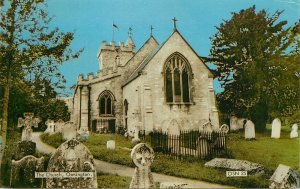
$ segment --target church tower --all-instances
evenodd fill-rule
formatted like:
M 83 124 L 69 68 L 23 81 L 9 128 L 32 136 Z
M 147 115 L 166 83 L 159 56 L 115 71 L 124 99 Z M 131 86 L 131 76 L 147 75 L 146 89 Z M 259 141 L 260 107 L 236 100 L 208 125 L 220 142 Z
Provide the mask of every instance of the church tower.
M 101 45 L 98 53 L 97 56 L 99 63 L 99 70 L 104 70 L 109 69 L 116 70 L 120 66 L 124 66 L 127 61 L 134 56 L 135 52 L 134 53 L 135 46 L 134 41 L 133 43 L 131 29 L 130 27 L 128 34 L 128 38 L 125 44 L 125 46 L 123 42 L 118 42 L 120 43 L 116 44 L 112 40 L 109 45 L 104 40 Z

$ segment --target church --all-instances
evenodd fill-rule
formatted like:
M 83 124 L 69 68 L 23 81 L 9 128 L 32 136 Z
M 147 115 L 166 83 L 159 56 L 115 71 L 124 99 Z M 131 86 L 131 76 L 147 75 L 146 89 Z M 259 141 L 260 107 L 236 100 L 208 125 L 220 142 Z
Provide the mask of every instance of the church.
M 149 37 L 144 43 L 139 50 L 135 51 L 135 45 L 132 39 L 131 32 L 128 33 L 128 38 L 124 45 L 121 41 L 117 44 L 112 41 L 108 44 L 105 40 L 101 43 L 99 51 L 97 55 L 99 63 L 99 70 L 96 75 L 90 73 L 85 77 L 81 74 L 78 76 L 73 98 L 73 106 L 71 114 L 71 120 L 76 125 L 78 130 L 87 131 L 98 133 L 112 133 L 124 131 L 131 133 L 137 128 L 148 133 L 155 130 L 174 133 L 178 133 L 181 130 L 191 130 L 198 129 L 203 124 L 210 120 L 213 130 L 219 130 L 219 122 L 218 111 L 216 107 L 215 96 L 213 88 L 213 75 L 200 57 L 187 42 L 176 28 L 176 21 L 174 18 L 174 25 L 173 30 L 170 35 L 163 43 L 159 44 L 152 34 L 152 30 Z

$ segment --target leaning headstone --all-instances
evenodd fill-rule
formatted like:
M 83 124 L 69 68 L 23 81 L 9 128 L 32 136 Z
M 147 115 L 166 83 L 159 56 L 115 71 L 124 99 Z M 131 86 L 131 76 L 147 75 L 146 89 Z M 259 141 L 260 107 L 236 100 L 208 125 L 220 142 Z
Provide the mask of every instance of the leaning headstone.
M 146 144 L 144 143 L 139 143 L 132 149 L 131 153 L 131 157 L 136 167 L 135 166 L 134 174 L 131 181 L 129 189 L 130 188 L 154 188 L 154 185 L 153 176 L 151 172 L 150 167 L 153 161 L 154 157 L 154 153 L 153 149 Z
M 87 177 L 71 178 L 67 177 L 61 178 L 46 178 L 46 187 L 49 188 L 97 188 L 97 176 L 95 167 L 93 157 L 89 150 L 81 143 L 77 139 L 72 139 L 65 142 L 58 147 L 51 157 L 48 164 L 47 172 L 88 172 L 92 174 L 92 177 Z
M 298 136 L 298 124 L 296 123 L 292 125 L 292 130 L 290 134 L 290 138 L 297 138 Z
M 73 123 L 74 122 L 66 122 L 63 127 L 62 130 L 62 137 L 64 141 L 71 140 L 71 139 L 76 138 L 77 133 L 76 128 Z
M 286 165 L 279 164 L 279 165 L 273 174 L 269 181 L 269 188 L 300 188 L 300 179 L 295 172 L 288 166 L 284 166 Z
M 248 120 L 245 125 L 245 139 L 255 139 L 255 127 L 254 123 L 250 120 Z
M 277 118 L 273 120 L 272 125 L 271 138 L 280 138 L 281 128 L 281 123 L 280 119 Z
M 22 186 L 29 186 L 40 187 L 42 183 L 41 179 L 39 179 L 35 178 L 35 172 L 43 171 L 44 169 L 44 157 L 38 158 L 37 158 L 31 155 L 28 155 L 17 161 L 13 160 L 12 159 L 11 166 L 10 185 L 14 187 L 15 186 L 17 186 L 19 181 L 22 181 Z
M 19 160 L 26 156 L 31 155 L 35 155 L 36 151 L 36 143 L 31 141 L 19 141 L 14 143 L 14 149 L 12 153 L 13 154 L 12 158 L 15 160 Z
M 220 128 L 221 133 L 222 132 L 227 133 L 229 132 L 229 126 L 227 124 L 223 124 Z
M 247 174 L 250 175 L 256 175 L 264 172 L 265 168 L 264 166 L 259 164 L 255 163 L 245 160 L 230 159 L 220 158 L 214 158 L 214 159 L 210 161 L 205 163 L 204 166 L 206 167 L 221 168 L 226 170 L 241 171 L 247 171 Z
M 22 137 L 21 140 L 24 141 L 31 141 L 32 130 L 31 128 L 32 126 L 36 128 L 38 127 L 38 123 L 41 121 L 37 118 L 33 118 L 34 114 L 32 113 L 24 113 L 24 115 L 25 119 L 21 118 L 18 118 L 18 127 L 23 127 L 22 133 Z
M 111 149 L 114 150 L 115 148 L 115 141 L 114 140 L 111 140 L 107 141 L 107 149 Z

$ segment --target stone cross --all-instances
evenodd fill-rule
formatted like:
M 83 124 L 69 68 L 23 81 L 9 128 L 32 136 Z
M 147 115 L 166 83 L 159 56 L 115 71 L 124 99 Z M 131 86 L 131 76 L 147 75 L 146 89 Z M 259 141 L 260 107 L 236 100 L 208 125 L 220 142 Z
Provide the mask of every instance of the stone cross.
M 280 119 L 277 118 L 273 120 L 272 125 L 271 138 L 280 138 L 281 127 L 281 123 Z
M 131 157 L 136 167 L 135 166 L 134 174 L 131 181 L 129 189 L 130 188 L 154 188 L 154 185 L 153 176 L 151 172 L 150 167 L 153 161 L 154 157 L 154 153 L 153 149 L 146 144 L 144 143 L 139 143 L 132 149 L 131 153 Z
M 250 120 L 248 120 L 245 125 L 245 139 L 255 139 L 255 127 L 254 123 Z
M 298 136 L 298 124 L 296 123 L 292 125 L 292 130 L 290 134 L 290 138 L 297 138 Z
M 31 141 L 31 137 L 32 131 L 31 127 L 33 126 L 33 127 L 37 128 L 40 121 L 38 118 L 32 118 L 34 117 L 34 113 L 24 113 L 24 115 L 25 119 L 21 118 L 22 117 L 18 118 L 18 127 L 23 127 L 22 133 L 22 137 L 21 140 L 24 141 Z

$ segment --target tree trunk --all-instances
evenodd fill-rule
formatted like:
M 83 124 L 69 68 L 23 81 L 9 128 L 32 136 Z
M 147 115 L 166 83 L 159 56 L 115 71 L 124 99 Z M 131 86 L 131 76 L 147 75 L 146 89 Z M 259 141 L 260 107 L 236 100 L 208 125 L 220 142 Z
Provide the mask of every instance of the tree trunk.
M 267 105 L 264 101 L 260 101 L 254 108 L 252 111 L 251 119 L 255 124 L 255 128 L 257 132 L 264 132 L 266 127 L 268 116 L 268 110 Z

